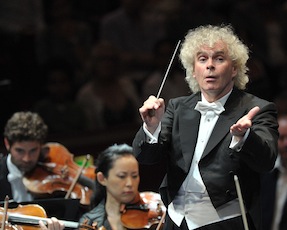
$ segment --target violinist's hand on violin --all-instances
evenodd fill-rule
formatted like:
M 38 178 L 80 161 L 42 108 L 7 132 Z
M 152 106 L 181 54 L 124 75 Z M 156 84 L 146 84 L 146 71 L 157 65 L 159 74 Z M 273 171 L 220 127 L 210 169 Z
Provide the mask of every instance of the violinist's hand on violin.
M 151 133 L 155 133 L 154 132 L 158 126 L 163 116 L 165 108 L 165 104 L 163 99 L 161 98 L 157 98 L 154 96 L 150 96 L 144 103 L 142 107 L 139 110 L 142 120 L 146 123 L 146 127 Z
M 246 132 L 252 125 L 252 118 L 259 112 L 260 108 L 257 106 L 253 107 L 248 113 L 237 121 L 236 124 L 232 125 L 230 128 L 230 132 L 233 136 L 242 137 L 244 136 Z
M 43 221 L 41 221 L 40 219 L 39 224 L 41 228 L 41 230 L 63 230 L 65 226 L 64 225 L 63 223 L 56 218 L 55 217 L 51 217 L 53 218 L 47 219 L 47 225 L 45 225 Z

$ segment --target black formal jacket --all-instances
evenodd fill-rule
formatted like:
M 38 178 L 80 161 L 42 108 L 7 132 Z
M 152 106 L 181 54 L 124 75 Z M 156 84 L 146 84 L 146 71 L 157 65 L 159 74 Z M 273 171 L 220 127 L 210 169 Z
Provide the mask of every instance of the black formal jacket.
M 262 219 L 263 225 L 262 229 L 265 230 L 270 230 L 271 228 L 273 219 L 275 202 L 276 190 L 276 186 L 279 173 L 277 169 L 275 169 L 271 171 L 271 172 L 263 174 L 261 178 L 262 182 L 261 181 L 262 189 L 262 197 L 261 195 L 262 203 Z
M 262 199 L 262 230 L 270 230 L 272 226 L 272 222 L 274 217 L 274 213 L 276 196 L 276 190 L 277 182 L 279 175 L 279 170 L 276 168 L 270 172 L 266 173 L 263 174 L 261 178 L 262 192 L 261 201 Z M 284 207 L 283 207 L 281 220 L 279 224 L 279 229 L 282 230 L 286 230 L 287 228 L 287 200 L 285 200 Z
M 276 108 L 274 104 L 234 88 L 225 105 L 225 111 L 220 115 L 200 160 L 199 165 L 200 172 L 208 193 L 215 208 L 217 208 L 237 197 L 236 187 L 234 181 L 234 173 L 238 176 L 246 209 L 251 216 L 256 228 L 259 229 L 260 219 L 260 173 L 268 171 L 273 168 L 277 155 L 278 125 Z M 162 125 L 158 144 L 147 144 L 145 133 L 141 127 L 135 137 L 133 143 L 134 152 L 141 164 L 150 164 L 159 163 L 165 156 L 166 160 L 167 172 L 160 187 L 160 192 L 162 199 L 166 206 L 173 200 L 189 171 L 196 144 L 200 120 L 200 113 L 194 109 L 198 101 L 201 100 L 201 94 L 197 93 L 192 95 L 173 99 L 169 101 L 165 114 L 162 120 Z M 229 148 L 232 137 L 230 133 L 230 127 L 242 117 L 248 113 L 255 106 L 259 106 L 260 110 L 253 119 L 249 135 L 240 151 L 236 151 Z
M 4 200 L 7 194 L 9 197 L 9 199 L 13 199 L 12 194 L 11 186 L 9 180 L 8 182 L 7 176 L 9 172 L 7 166 L 7 156 L 0 158 L 0 201 L 4 201 Z

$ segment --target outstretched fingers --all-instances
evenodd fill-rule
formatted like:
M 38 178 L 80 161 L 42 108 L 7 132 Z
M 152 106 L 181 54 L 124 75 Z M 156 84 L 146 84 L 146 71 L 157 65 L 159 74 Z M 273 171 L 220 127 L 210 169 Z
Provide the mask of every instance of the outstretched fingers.
M 248 113 L 237 121 L 235 125 L 234 123 L 230 128 L 230 133 L 235 136 L 244 136 L 244 135 L 248 129 L 252 126 L 252 120 L 255 115 L 259 112 L 260 108 L 257 106 L 253 107 Z
M 247 115 L 247 119 L 252 120 L 255 115 L 259 112 L 260 108 L 257 106 L 256 106 L 250 110 Z

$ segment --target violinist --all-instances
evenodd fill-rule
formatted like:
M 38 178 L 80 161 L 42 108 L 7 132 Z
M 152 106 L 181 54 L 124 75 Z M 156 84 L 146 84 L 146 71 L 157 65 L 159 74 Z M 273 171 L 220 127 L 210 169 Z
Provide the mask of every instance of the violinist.
M 141 199 L 138 191 L 138 187 L 140 179 L 139 174 L 139 168 L 138 163 L 132 152 L 132 147 L 126 144 L 122 144 L 118 145 L 116 144 L 109 147 L 98 156 L 96 164 L 96 180 L 95 207 L 90 211 L 84 214 L 79 221 L 81 223 L 85 223 L 91 227 L 95 222 L 99 229 L 100 228 L 108 230 L 120 230 L 127 229 L 122 225 L 121 212 L 124 208 L 126 204 L 131 204 L 136 203 Z M 64 225 L 59 225 L 58 220 L 54 218 L 49 221 L 47 228 L 42 222 L 40 225 L 42 230 L 62 230 Z
M 95 221 L 99 227 L 103 226 L 107 230 L 111 229 L 116 230 L 126 229 L 122 226 L 120 209 L 121 210 L 124 204 L 135 203 L 140 199 L 139 196 L 138 187 L 140 179 L 138 162 L 133 155 L 132 151 L 132 147 L 126 144 L 119 145 L 113 145 L 109 147 L 98 156 L 96 166 L 97 175 L 96 180 L 95 208 L 83 215 L 79 222 L 82 222 L 88 220 L 87 224 L 91 225 Z
M 4 200 L 7 194 L 14 202 L 32 201 L 34 198 L 26 189 L 22 181 L 24 174 L 32 170 L 36 165 L 40 157 L 42 145 L 44 144 L 48 132 L 48 128 L 44 121 L 37 113 L 27 112 L 15 112 L 7 122 L 4 129 L 4 143 L 7 150 L 8 154 L 1 158 L 0 163 L 0 182 L 1 186 L 0 195 L 0 199 Z
M 134 156 L 132 147 L 126 144 L 114 145 L 109 147 L 98 156 L 96 163 L 96 186 L 94 200 L 94 208 L 82 216 L 79 221 L 79 225 L 92 227 L 92 229 L 105 230 L 145 229 L 159 229 L 163 226 L 165 209 L 159 194 L 151 192 L 143 192 L 139 193 L 138 188 L 140 180 L 139 173 L 139 167 L 138 162 Z M 51 218 L 47 226 L 41 222 L 40 225 L 42 230 L 61 230 L 65 227 L 55 218 Z M 160 209 L 152 207 L 160 205 Z

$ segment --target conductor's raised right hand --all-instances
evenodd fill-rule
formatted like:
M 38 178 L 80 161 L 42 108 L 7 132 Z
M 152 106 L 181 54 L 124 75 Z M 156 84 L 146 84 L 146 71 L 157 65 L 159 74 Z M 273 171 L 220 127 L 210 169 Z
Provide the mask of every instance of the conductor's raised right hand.
M 150 96 L 144 103 L 142 107 L 139 110 L 142 119 L 146 124 L 146 128 L 152 133 L 155 131 L 159 124 L 163 116 L 165 109 L 165 104 L 163 99 L 161 98 L 157 98 L 154 96 Z

